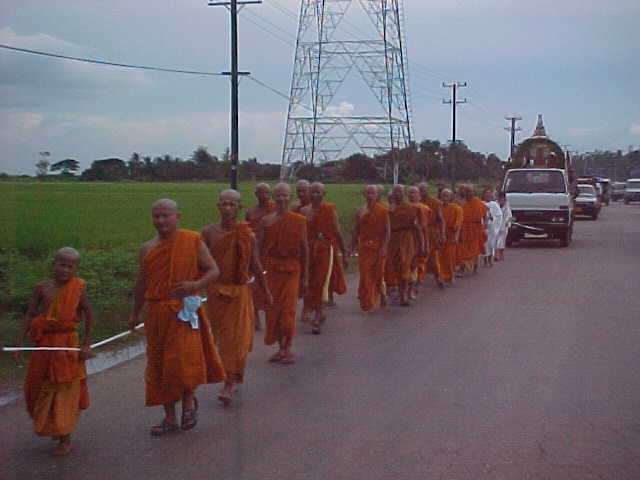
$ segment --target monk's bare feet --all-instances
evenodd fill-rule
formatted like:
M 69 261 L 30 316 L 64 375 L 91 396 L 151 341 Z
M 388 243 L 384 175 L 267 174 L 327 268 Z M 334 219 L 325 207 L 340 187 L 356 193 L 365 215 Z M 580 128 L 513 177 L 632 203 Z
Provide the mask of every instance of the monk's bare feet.
M 69 455 L 71 451 L 70 436 L 68 435 L 64 437 L 59 437 L 59 442 L 51 451 L 51 455 L 57 457 L 61 457 Z
M 289 351 L 290 352 L 285 353 L 280 361 L 280 363 L 285 364 L 291 364 L 295 362 L 294 355 L 293 353 Z
M 268 361 L 271 362 L 280 362 L 282 359 L 284 355 L 284 353 L 280 351 L 278 351 L 278 352 L 271 356 Z
M 229 383 L 230 382 L 225 382 L 225 385 L 223 389 L 219 395 L 218 394 L 218 399 L 225 407 L 230 405 L 232 401 L 233 388 L 233 384 Z

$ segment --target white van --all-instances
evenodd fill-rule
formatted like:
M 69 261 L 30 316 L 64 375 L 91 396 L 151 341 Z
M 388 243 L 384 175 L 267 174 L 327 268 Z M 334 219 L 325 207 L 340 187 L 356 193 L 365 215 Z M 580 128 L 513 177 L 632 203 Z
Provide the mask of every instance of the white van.
M 540 168 L 524 168 L 507 170 L 503 183 L 502 189 L 506 194 L 513 216 L 513 221 L 507 237 L 507 245 L 525 238 L 541 238 L 556 239 L 560 241 L 561 246 L 565 247 L 570 244 L 573 230 L 573 200 L 566 172 L 562 169 Z

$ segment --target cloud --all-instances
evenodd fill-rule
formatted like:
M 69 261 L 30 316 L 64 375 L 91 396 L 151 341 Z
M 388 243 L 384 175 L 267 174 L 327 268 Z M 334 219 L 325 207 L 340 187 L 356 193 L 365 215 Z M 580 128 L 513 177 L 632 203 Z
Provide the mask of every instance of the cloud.
M 38 107 L 70 99 L 91 99 L 99 91 L 103 92 L 133 87 L 146 86 L 153 84 L 150 78 L 145 72 L 129 69 L 125 70 L 112 67 L 67 60 L 63 60 L 26 53 L 1 49 L 0 54 L 0 94 L 2 106 L 20 108 Z M 92 51 L 85 47 L 46 34 L 20 35 L 8 27 L 0 28 L 0 44 L 70 56 L 91 57 Z
M 589 135 L 595 133 L 602 131 L 602 128 L 598 127 L 571 127 L 567 129 L 569 130 L 568 131 L 571 136 L 576 136 L 576 137 Z
M 629 128 L 630 133 L 634 134 L 635 135 L 640 135 L 640 123 L 636 124 L 632 124 Z
M 327 116 L 332 116 L 336 117 L 343 116 L 351 116 L 355 110 L 355 106 L 349 102 L 343 101 L 337 106 L 330 106 L 326 108 L 324 115 Z

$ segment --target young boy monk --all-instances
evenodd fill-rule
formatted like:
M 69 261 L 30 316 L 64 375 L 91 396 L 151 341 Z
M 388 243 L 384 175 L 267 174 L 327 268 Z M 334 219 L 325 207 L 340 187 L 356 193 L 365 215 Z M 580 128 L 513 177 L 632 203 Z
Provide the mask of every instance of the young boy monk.
M 254 311 L 251 287 L 248 283 L 253 275 L 264 298 L 263 308 L 269 308 L 272 304 L 272 298 L 264 278 L 263 271 L 258 254 L 255 237 L 248 223 L 236 221 L 241 206 L 241 197 L 237 191 L 229 189 L 220 193 L 217 205 L 220 215 L 220 222 L 207 225 L 202 232 L 203 239 L 220 270 L 220 277 L 210 285 L 207 294 L 207 304 L 213 328 L 214 336 L 227 376 L 224 388 L 217 398 L 226 406 L 231 404 L 234 384 L 243 384 L 246 359 L 253 345 Z
M 55 253 L 53 261 L 53 278 L 37 284 L 28 307 L 23 328 L 16 343 L 21 346 L 27 333 L 37 347 L 55 347 L 80 348 L 80 351 L 34 351 L 30 359 L 25 384 L 25 398 L 28 411 L 33 420 L 33 427 L 36 434 L 42 436 L 50 436 L 59 441 L 50 453 L 55 456 L 65 456 L 71 452 L 70 436 L 79 419 L 81 409 L 88 409 L 89 403 L 84 360 L 89 356 L 93 318 L 85 287 L 85 281 L 75 276 L 81 255 L 72 247 L 63 247 Z M 84 336 L 81 347 L 77 330 L 84 316 Z
M 198 404 L 193 392 L 201 384 L 223 382 L 227 377 L 214 344 L 208 320 L 196 294 L 205 288 L 219 276 L 219 271 L 199 233 L 177 228 L 181 215 L 175 202 L 169 199 L 160 199 L 153 204 L 151 210 L 152 223 L 158 235 L 142 245 L 139 255 L 139 270 L 134 289 L 134 303 L 129 325 L 132 330 L 139 322 L 140 316 L 143 312 L 147 342 L 147 365 L 145 374 L 146 394 L 145 406 L 164 405 L 165 417 L 161 423 L 152 427 L 150 433 L 155 436 L 176 432 L 180 429 L 189 430 L 196 426 Z M 182 414 L 180 428 L 177 423 L 175 407 L 178 401 L 182 401 Z

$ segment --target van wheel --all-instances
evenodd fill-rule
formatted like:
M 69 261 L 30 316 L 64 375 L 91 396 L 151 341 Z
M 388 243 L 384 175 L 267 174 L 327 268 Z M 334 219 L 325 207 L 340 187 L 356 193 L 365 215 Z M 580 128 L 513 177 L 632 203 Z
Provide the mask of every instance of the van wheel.
M 572 231 L 570 230 L 560 234 L 559 238 L 560 242 L 560 246 L 564 248 L 569 246 L 571 242 L 572 238 Z

